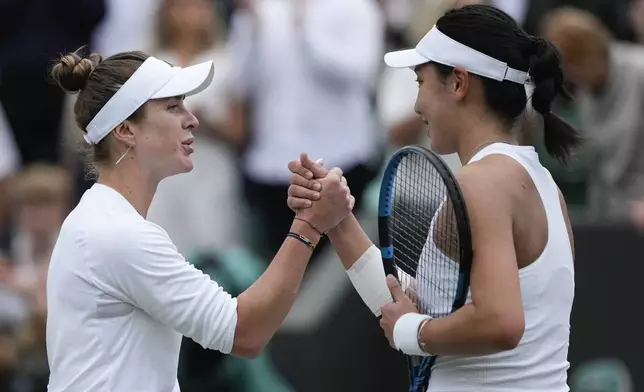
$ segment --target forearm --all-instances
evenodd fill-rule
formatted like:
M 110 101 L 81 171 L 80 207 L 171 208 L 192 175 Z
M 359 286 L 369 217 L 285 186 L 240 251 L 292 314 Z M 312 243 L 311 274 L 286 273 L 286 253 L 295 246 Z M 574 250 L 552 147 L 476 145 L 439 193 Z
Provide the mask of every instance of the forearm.
M 426 345 L 427 351 L 435 355 L 486 355 L 508 350 L 515 348 L 521 337 L 508 332 L 514 330 L 508 321 L 501 316 L 496 316 L 480 311 L 471 303 L 464 306 L 452 314 L 441 318 L 436 318 L 425 324 L 422 330 L 421 339 Z
M 346 270 L 350 269 L 353 264 L 374 244 L 366 234 L 353 214 L 349 214 L 338 226 L 328 233 L 328 237 L 334 247 Z
M 243 356 L 253 356 L 258 354 L 276 332 L 286 317 L 291 308 L 300 287 L 303 276 L 312 252 L 306 245 L 294 238 L 287 238 L 264 274 L 250 287 L 238 297 L 238 320 L 235 332 L 235 342 L 233 353 Z M 319 235 L 305 223 L 300 221 L 294 221 L 290 231 L 303 235 L 316 244 L 319 240 Z
M 382 306 L 391 301 L 391 294 L 387 286 L 384 267 L 380 250 L 376 248 L 364 231 L 353 214 L 350 214 L 342 223 L 328 234 L 329 238 L 336 250 L 355 289 L 365 304 L 376 317 L 380 316 Z

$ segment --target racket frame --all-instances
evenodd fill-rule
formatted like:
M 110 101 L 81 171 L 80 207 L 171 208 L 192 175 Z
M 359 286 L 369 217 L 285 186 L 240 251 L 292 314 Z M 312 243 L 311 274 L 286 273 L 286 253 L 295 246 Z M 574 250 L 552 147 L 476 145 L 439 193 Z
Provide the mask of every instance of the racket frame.
M 397 150 L 390 159 L 385 169 L 380 189 L 378 208 L 378 224 L 379 242 L 385 273 L 392 275 L 399 279 L 394 255 L 393 238 L 389 224 L 393 207 L 394 187 L 394 182 L 399 164 L 406 157 L 414 154 L 423 156 L 433 166 L 440 176 L 447 190 L 447 194 L 452 203 L 456 220 L 456 228 L 459 240 L 459 278 L 455 298 L 452 305 L 452 313 L 464 305 L 466 300 L 470 284 L 470 277 L 473 255 L 470 223 L 463 195 L 454 175 L 447 165 L 439 156 L 425 148 L 418 145 L 409 145 Z M 413 363 L 411 356 L 406 355 L 410 379 L 410 387 L 413 388 L 416 367 Z M 428 366 L 429 373 L 437 356 L 432 356 L 426 359 L 430 361 Z

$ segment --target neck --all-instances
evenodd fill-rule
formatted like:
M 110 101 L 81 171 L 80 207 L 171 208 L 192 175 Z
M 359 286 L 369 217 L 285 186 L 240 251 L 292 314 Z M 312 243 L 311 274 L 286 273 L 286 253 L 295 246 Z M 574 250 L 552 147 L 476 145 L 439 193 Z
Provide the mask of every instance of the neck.
M 466 132 L 462 132 L 463 136 L 457 143 L 457 152 L 462 165 L 466 165 L 471 158 L 479 151 L 488 145 L 498 142 L 502 142 L 516 145 L 518 144 L 516 136 L 505 129 L 498 121 L 481 118 L 473 118 L 470 124 L 465 125 L 463 128 Z
M 108 186 L 120 193 L 136 210 L 141 216 L 146 217 L 151 203 L 157 188 L 159 181 L 149 174 L 143 173 L 134 160 L 126 158 L 117 165 L 109 168 L 102 169 L 98 178 L 98 183 Z

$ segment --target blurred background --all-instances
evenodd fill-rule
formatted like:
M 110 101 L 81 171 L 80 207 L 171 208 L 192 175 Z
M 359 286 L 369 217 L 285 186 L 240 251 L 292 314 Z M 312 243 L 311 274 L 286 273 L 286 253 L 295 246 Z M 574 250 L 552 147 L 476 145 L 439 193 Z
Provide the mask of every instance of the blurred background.
M 181 67 L 211 59 L 216 63 L 215 81 L 207 91 L 186 101 L 202 123 L 197 133 L 194 171 L 161 182 L 148 218 L 164 226 L 183 255 L 234 294 L 240 293 L 263 272 L 283 240 L 293 216 L 285 204 L 288 180 L 287 162 L 303 151 L 331 166 L 341 166 L 357 200 L 356 211 L 365 228 L 375 239 L 377 192 L 382 165 L 396 148 L 411 143 L 427 144 L 426 133 L 413 108 L 417 90 L 413 71 L 386 69 L 381 58 L 386 51 L 415 45 L 445 9 L 470 3 L 487 3 L 507 11 L 530 33 L 551 39 L 562 52 L 566 77 L 576 100 L 556 103 L 556 112 L 578 127 L 588 140 L 567 169 L 545 155 L 538 124 L 523 126 L 524 143 L 534 145 L 564 193 L 574 225 L 576 248 L 576 298 L 571 323 L 570 384 L 573 391 L 644 391 L 644 323 L 636 313 L 637 289 L 644 271 L 642 260 L 644 219 L 644 78 L 644 0 L 267 0 L 0 0 L 0 392 L 45 392 L 48 378 L 44 331 L 46 317 L 45 284 L 50 253 L 63 219 L 94 180 L 86 174 L 72 111 L 74 97 L 65 96 L 46 76 L 55 56 L 84 46 L 105 56 L 128 50 L 143 50 Z M 283 327 L 262 357 L 245 361 L 206 350 L 184 338 L 179 372 L 182 391 L 316 392 L 321 391 L 404 391 L 407 381 L 403 358 L 389 348 L 375 319 L 354 292 L 329 244 L 316 251 L 297 302 Z M 455 156 L 444 157 L 455 171 L 460 164 Z

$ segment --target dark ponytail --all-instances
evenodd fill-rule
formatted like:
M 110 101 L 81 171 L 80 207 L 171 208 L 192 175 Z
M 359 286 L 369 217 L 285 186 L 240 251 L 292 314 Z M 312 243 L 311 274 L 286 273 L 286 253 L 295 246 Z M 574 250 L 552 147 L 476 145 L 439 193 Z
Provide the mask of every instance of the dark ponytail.
M 529 61 L 532 80 L 535 86 L 532 96 L 532 107 L 543 116 L 544 124 L 544 142 L 547 152 L 565 165 L 568 163 L 572 150 L 581 144 L 583 139 L 574 127 L 551 111 L 551 106 L 556 96 L 560 95 L 567 99 L 572 99 L 570 93 L 565 89 L 563 72 L 561 68 L 561 60 L 558 50 L 549 42 L 537 37 L 531 37 L 531 43 L 534 49 Z

